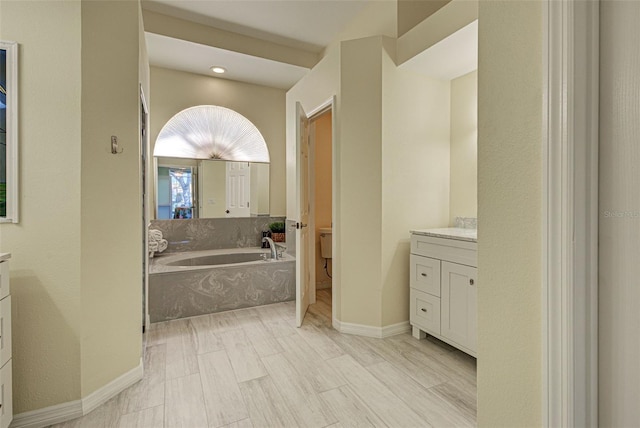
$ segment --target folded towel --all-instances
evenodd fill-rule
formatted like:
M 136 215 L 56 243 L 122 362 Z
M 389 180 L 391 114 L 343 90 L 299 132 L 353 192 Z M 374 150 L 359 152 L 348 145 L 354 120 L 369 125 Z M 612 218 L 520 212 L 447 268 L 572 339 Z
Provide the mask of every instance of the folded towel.
M 163 239 L 163 236 L 162 231 L 155 229 L 149 229 L 148 234 L 148 240 L 151 242 L 157 242 Z
M 157 252 L 162 252 L 166 250 L 168 246 L 168 241 L 164 239 L 162 239 L 157 243 L 158 247 Z

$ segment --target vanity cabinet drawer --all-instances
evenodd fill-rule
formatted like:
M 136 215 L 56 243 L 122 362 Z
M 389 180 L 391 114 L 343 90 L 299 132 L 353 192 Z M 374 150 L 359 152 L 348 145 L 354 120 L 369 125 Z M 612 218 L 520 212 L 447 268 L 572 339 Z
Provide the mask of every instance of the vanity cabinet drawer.
M 8 428 L 12 420 L 13 415 L 12 396 L 12 362 L 10 361 L 0 369 L 0 428 Z
M 4 365 L 10 359 L 12 354 L 11 319 L 11 296 L 8 296 L 0 301 L 0 367 Z
M 410 291 L 410 323 L 428 332 L 429 333 L 439 335 L 440 333 L 440 298 L 434 296 L 430 294 L 422 292 L 412 288 Z
M 9 295 L 10 290 L 9 289 L 9 264 L 6 260 L 0 263 L 0 300 Z
M 412 254 L 410 257 L 410 287 L 435 296 L 440 298 L 440 260 L 437 260 Z

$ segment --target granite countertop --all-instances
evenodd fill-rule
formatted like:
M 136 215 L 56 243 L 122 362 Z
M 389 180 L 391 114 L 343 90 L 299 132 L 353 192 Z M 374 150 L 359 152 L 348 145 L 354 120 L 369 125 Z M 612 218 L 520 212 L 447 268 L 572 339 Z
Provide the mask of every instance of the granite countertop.
M 460 240 L 464 241 L 473 242 L 477 242 L 477 229 L 455 228 L 436 228 L 432 229 L 428 229 L 414 230 L 409 231 L 413 234 L 427 236 L 431 236 L 440 238 Z
M 7 260 L 11 258 L 11 253 L 0 253 L 0 262 Z

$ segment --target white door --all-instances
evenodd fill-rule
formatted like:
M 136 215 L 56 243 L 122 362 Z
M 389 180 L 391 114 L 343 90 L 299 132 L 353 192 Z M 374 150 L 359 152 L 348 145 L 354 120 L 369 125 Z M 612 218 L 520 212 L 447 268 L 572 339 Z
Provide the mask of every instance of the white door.
M 250 200 L 250 164 L 247 162 L 226 162 L 226 166 L 227 170 L 226 175 L 226 217 L 250 217 L 250 212 L 249 202 Z
M 309 197 L 309 120 L 301 105 L 297 102 L 296 107 L 297 118 L 296 137 L 297 144 L 296 169 L 296 194 L 298 219 L 296 233 L 296 319 L 297 327 L 301 326 L 309 304 L 310 265 L 309 252 L 309 208 L 310 204 Z
M 476 353 L 477 335 L 477 268 L 443 261 L 441 267 L 441 335 Z

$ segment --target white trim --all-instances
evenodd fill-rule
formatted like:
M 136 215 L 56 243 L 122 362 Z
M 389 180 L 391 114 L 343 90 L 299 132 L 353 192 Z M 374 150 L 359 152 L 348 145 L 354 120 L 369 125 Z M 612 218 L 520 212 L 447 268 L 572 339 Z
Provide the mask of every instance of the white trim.
M 411 330 L 411 326 L 409 321 L 406 321 L 398 323 L 382 327 L 381 337 L 384 338 L 393 336 L 401 334 L 409 333 Z
M 19 197 L 18 193 L 19 183 L 18 158 L 19 154 L 19 125 L 18 121 L 19 105 L 18 90 L 19 92 L 19 84 L 18 80 L 19 76 L 18 70 L 19 54 L 18 43 L 13 41 L 0 41 L 0 49 L 6 50 L 7 59 L 6 80 L 7 100 L 6 135 L 6 178 L 7 182 L 6 191 L 6 216 L 0 219 L 0 223 L 19 223 Z
M 83 416 L 81 400 L 76 400 L 44 408 L 22 413 L 15 415 L 10 427 L 13 428 L 39 428 L 71 420 Z
M 120 376 L 82 399 L 82 405 L 83 413 L 86 414 L 90 412 L 99 406 L 142 379 L 144 374 L 142 357 L 138 366 Z
M 333 328 L 341 333 L 367 337 L 380 338 L 384 338 L 410 332 L 411 328 L 409 321 L 406 321 L 382 327 L 377 327 L 351 323 L 342 322 L 334 317 L 332 323 Z
M 60 404 L 15 415 L 10 428 L 40 428 L 74 419 L 87 414 L 93 410 L 143 378 L 143 362 L 141 358 L 138 366 L 127 372 L 80 400 L 76 400 Z
M 544 9 L 544 50 L 543 54 L 544 88 L 543 106 L 545 141 L 543 148 L 543 323 L 543 426 L 597 426 L 597 215 L 598 61 L 598 1 L 581 2 L 548 0 Z

